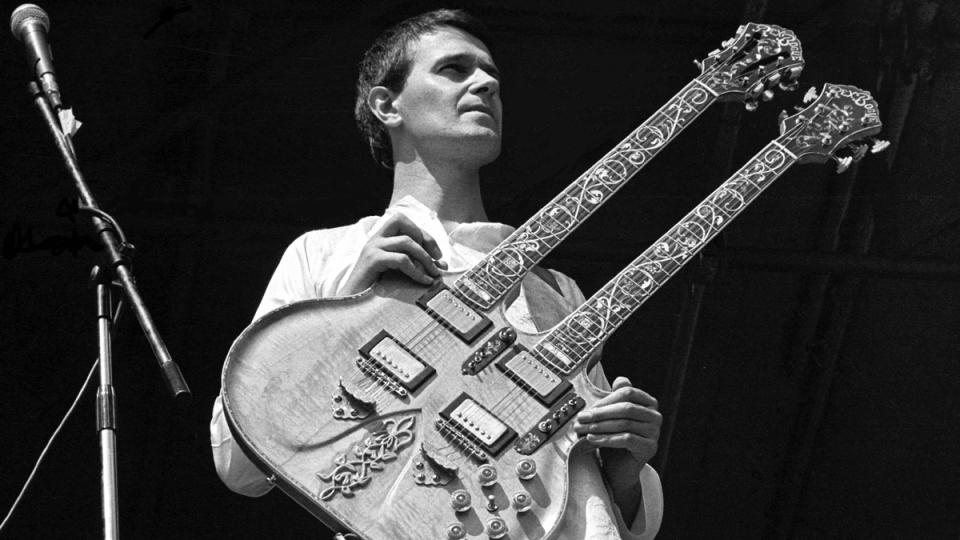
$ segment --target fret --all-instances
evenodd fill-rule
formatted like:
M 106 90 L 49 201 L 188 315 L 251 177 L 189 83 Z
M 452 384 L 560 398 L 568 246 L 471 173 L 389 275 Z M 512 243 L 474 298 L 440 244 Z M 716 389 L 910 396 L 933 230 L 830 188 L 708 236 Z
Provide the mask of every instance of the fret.
M 498 272 L 488 272 L 486 273 L 477 275 L 475 279 L 487 285 L 486 291 L 493 291 L 498 295 L 503 294 L 508 286 L 496 277 Z
M 561 360 L 559 366 L 568 367 L 563 373 L 568 374 L 579 368 L 590 355 L 639 307 L 755 199 L 769 185 L 797 160 L 793 154 L 782 150 L 779 142 L 775 139 L 658 240 L 535 345 L 534 350 L 562 351 L 566 358 Z
M 460 278 L 465 283 L 455 285 L 454 289 L 466 295 L 468 300 L 482 309 L 488 309 L 496 303 L 557 245 L 590 216 L 685 128 L 716 100 L 716 93 L 711 93 L 702 80 L 707 76 L 702 75 L 687 85 L 583 174 Z M 495 272 L 498 276 L 495 284 L 489 276 Z M 482 288 L 484 294 L 479 294 L 474 288 Z

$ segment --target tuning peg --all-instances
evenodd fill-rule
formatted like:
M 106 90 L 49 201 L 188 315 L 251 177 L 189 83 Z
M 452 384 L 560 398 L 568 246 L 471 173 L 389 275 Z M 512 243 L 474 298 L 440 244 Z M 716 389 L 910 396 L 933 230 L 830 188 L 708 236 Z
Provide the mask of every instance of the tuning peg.
M 703 65 L 701 61 L 696 59 L 694 59 L 693 62 L 697 69 L 702 71 L 703 67 Z
M 781 79 L 781 76 L 779 72 L 775 72 L 769 76 L 767 83 L 768 85 L 772 86 L 779 83 Z
M 734 38 L 731 38 L 726 40 L 721 43 L 721 47 L 726 48 L 730 46 L 735 40 Z
M 854 160 L 849 156 L 841 158 L 836 158 L 838 163 L 837 170 L 837 174 L 842 173 L 847 170 L 850 166 Z
M 768 89 L 761 94 L 762 99 L 765 101 L 769 101 L 774 97 L 774 93 L 772 90 Z
M 785 80 L 778 83 L 779 88 L 784 91 L 795 91 L 799 84 L 797 81 Z
M 873 142 L 870 150 L 871 153 L 877 153 L 881 152 L 885 150 L 892 144 L 888 141 L 874 138 L 870 140 Z
M 749 99 L 745 101 L 745 107 L 748 112 L 752 112 L 756 111 L 758 107 L 758 102 L 754 99 Z
M 788 114 L 786 110 L 782 110 L 779 115 L 778 118 L 778 123 L 782 123 L 785 121 L 788 116 Z
M 850 144 L 851 148 L 850 148 L 852 160 L 855 162 L 860 161 L 866 154 L 868 150 L 868 145 L 864 144 Z
M 808 104 L 812 102 L 817 99 L 817 92 L 816 87 L 811 87 L 804 95 L 802 99 L 802 104 Z

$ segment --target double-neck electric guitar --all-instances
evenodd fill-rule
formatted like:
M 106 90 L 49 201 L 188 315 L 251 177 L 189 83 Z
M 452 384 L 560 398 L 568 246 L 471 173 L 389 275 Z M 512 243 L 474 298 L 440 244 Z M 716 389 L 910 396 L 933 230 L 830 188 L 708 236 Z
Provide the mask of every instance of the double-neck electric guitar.
M 842 165 L 863 156 L 867 148 L 851 144 L 880 130 L 877 106 L 868 93 L 849 86 L 827 85 L 801 112 L 781 119 L 779 135 L 644 253 L 553 329 L 535 336 L 516 331 L 507 321 L 503 310 L 525 275 L 713 102 L 723 98 L 744 98 L 750 107 L 766 97 L 772 85 L 793 86 L 803 64 L 799 42 L 790 31 L 772 25 L 748 24 L 738 29 L 737 35 L 700 62 L 701 74 L 476 265 L 460 275 L 449 274 L 429 288 L 386 274 L 372 289 L 352 297 L 303 301 L 275 310 L 253 323 L 235 341 L 225 361 L 222 380 L 224 409 L 238 444 L 275 484 L 334 530 L 348 530 L 367 540 L 488 538 L 541 539 L 556 534 L 570 495 L 568 461 L 578 442 L 570 419 L 604 395 L 581 375 L 588 357 L 636 309 L 785 170 L 798 161 L 821 160 L 847 150 Z

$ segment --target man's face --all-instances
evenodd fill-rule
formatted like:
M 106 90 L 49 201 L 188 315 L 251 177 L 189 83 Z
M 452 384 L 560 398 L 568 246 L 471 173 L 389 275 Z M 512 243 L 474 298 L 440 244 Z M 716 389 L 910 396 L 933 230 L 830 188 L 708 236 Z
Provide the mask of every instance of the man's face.
M 499 93 L 499 73 L 486 46 L 476 37 L 452 27 L 445 27 L 435 32 L 423 35 L 411 48 L 411 68 L 403 90 L 396 96 L 394 103 L 402 119 L 400 136 L 408 137 L 421 153 L 438 153 L 440 158 L 464 160 L 481 165 L 492 162 L 499 154 L 502 119 L 502 106 Z

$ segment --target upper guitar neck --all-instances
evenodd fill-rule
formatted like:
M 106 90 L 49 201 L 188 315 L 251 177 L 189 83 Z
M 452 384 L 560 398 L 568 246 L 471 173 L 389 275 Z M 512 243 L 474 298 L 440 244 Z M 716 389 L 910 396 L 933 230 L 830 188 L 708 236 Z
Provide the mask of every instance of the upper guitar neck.
M 497 303 L 537 264 L 624 185 L 706 109 L 717 100 L 718 94 L 702 81 L 708 76 L 702 75 L 689 83 L 662 107 L 553 199 L 484 258 L 456 281 L 453 288 L 479 308 L 488 309 Z

